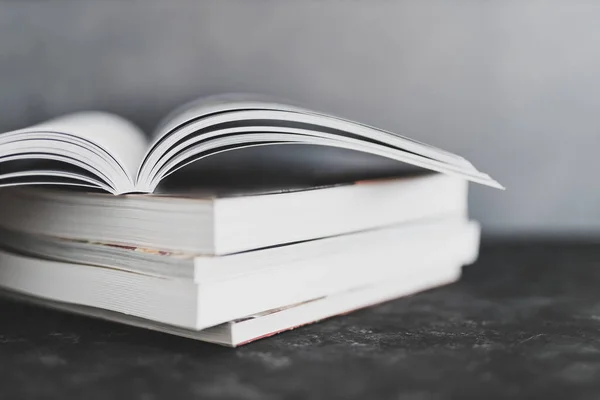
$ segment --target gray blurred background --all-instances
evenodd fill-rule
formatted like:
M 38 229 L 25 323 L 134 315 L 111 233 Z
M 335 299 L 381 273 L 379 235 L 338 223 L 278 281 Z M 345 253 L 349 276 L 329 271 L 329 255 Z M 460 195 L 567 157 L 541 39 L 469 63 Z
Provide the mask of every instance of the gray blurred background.
M 0 131 L 20 127 L 67 112 L 85 109 L 99 109 L 121 113 L 149 131 L 171 108 L 200 95 L 234 91 L 255 92 L 287 98 L 304 105 L 394 131 L 461 154 L 507 186 L 506 192 L 473 186 L 471 199 L 472 213 L 491 234 L 583 235 L 600 233 L 600 161 L 597 154 L 600 149 L 600 1 L 566 0 L 463 1 L 431 0 L 254 0 L 122 1 L 78 0 L 15 1 L 0 0 Z

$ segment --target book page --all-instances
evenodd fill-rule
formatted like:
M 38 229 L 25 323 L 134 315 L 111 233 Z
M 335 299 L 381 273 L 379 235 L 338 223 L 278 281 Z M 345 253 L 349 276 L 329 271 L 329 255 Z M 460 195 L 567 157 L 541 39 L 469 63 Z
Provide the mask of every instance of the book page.
M 164 118 L 152 135 L 153 141 L 151 149 L 178 128 L 193 121 L 216 114 L 235 115 L 231 112 L 242 111 L 252 111 L 258 114 L 272 112 L 284 112 L 281 122 L 289 123 L 289 117 L 296 115 L 299 120 L 307 123 L 325 119 L 338 128 L 349 127 L 358 127 L 365 135 L 365 139 L 370 139 L 372 135 L 381 140 L 402 145 L 402 148 L 443 162 L 474 170 L 473 165 L 464 158 L 449 152 L 404 136 L 351 120 L 307 109 L 298 105 L 291 104 L 289 101 L 283 102 L 270 96 L 244 93 L 227 93 L 203 97 L 183 105 L 176 109 Z
M 286 168 L 286 157 L 276 159 L 277 151 L 284 151 L 283 147 L 284 143 L 303 144 L 298 157 L 315 171 L 323 172 L 333 166 L 327 161 L 327 168 L 320 168 L 323 162 L 317 162 L 312 156 L 314 145 L 327 147 L 333 152 L 333 148 L 345 148 L 395 160 L 399 168 L 405 169 L 407 164 L 439 172 L 456 175 L 472 181 L 495 187 L 501 187 L 498 183 L 485 174 L 478 171 L 469 163 L 458 162 L 429 147 L 421 145 L 390 133 L 320 114 L 310 114 L 292 111 L 254 108 L 225 110 L 225 105 L 218 106 L 213 104 L 212 111 L 220 107 L 221 111 L 205 115 L 184 124 L 155 141 L 155 149 L 148 154 L 138 175 L 138 186 L 144 191 L 152 191 L 163 177 L 191 162 L 236 149 L 255 146 L 270 146 L 275 148 L 270 157 L 262 156 L 260 161 L 274 169 Z M 339 164 L 341 170 L 349 167 L 341 158 L 329 158 Z M 370 166 L 364 164 L 360 167 L 364 170 L 371 170 Z M 225 163 L 222 168 L 227 169 Z
M 227 94 L 203 98 L 180 107 L 163 120 L 153 135 L 153 142 L 145 156 L 137 176 L 138 190 L 151 192 L 163 178 L 189 164 L 218 154 L 255 146 L 272 147 L 274 151 L 269 156 L 260 157 L 263 163 L 274 169 L 286 168 L 288 158 L 272 156 L 279 152 L 287 152 L 283 144 L 303 144 L 299 147 L 298 159 L 322 175 L 327 170 L 335 170 L 335 176 L 346 176 L 355 174 L 344 174 L 342 170 L 353 170 L 344 160 L 351 158 L 348 154 L 344 157 L 324 157 L 317 160 L 312 156 L 316 146 L 326 147 L 330 153 L 335 153 L 334 148 L 342 148 L 365 153 L 395 161 L 398 168 L 386 168 L 386 170 L 406 169 L 407 164 L 421 168 L 463 177 L 468 180 L 500 188 L 502 186 L 487 175 L 477 170 L 470 162 L 459 156 L 394 133 L 345 119 L 277 102 L 261 96 L 238 94 Z M 380 170 L 375 157 L 371 157 L 374 168 L 369 165 L 361 165 L 362 170 Z M 221 169 L 227 169 L 228 165 L 222 164 Z
M 83 178 L 76 180 L 87 185 L 97 182 L 94 186 L 116 194 L 134 191 L 136 172 L 147 149 L 148 141 L 144 134 L 131 123 L 122 118 L 112 114 L 101 112 L 79 112 L 50 120 L 27 128 L 0 134 L 0 142 L 2 173 L 0 177 L 0 185 L 8 186 L 33 182 L 43 184 L 61 184 L 62 180 L 67 179 L 71 181 L 78 176 Z
M 130 177 L 134 177 L 148 146 L 148 140 L 142 131 L 133 124 L 123 118 L 113 114 L 102 112 L 91 111 L 87 112 L 80 112 L 60 117 L 23 129 L 23 131 L 58 132 L 76 136 L 91 142 L 105 150 L 108 154 L 112 155 L 117 162 L 122 165 Z

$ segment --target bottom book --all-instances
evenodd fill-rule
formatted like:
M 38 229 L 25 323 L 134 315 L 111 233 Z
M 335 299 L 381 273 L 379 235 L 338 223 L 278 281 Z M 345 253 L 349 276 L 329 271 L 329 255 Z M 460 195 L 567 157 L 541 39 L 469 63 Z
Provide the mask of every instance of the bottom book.
M 231 347 L 235 347 L 305 325 L 412 294 L 456 281 L 460 276 L 463 260 L 449 261 L 443 263 L 415 266 L 419 272 L 398 280 L 389 280 L 379 283 L 357 288 L 336 294 L 250 316 L 198 331 L 164 324 L 108 310 L 48 300 L 8 290 L 2 290 L 3 295 L 48 307 L 125 324 Z
M 59 253 L 47 237 L 44 242 L 28 240 L 0 247 L 0 287 L 44 299 L 117 312 L 172 326 L 198 331 L 267 311 L 326 297 L 387 281 L 402 281 L 422 274 L 421 268 L 442 263 L 471 263 L 477 256 L 480 232 L 478 224 L 463 217 L 451 216 L 381 229 L 219 257 L 192 256 L 179 266 L 167 260 L 178 257 L 142 253 L 144 257 L 137 257 L 138 251 L 126 249 L 103 255 L 99 265 L 89 265 L 87 256 L 99 253 L 108 246 L 90 244 L 73 246 L 71 242 L 61 243 Z M 146 269 L 146 259 L 156 264 L 156 268 Z

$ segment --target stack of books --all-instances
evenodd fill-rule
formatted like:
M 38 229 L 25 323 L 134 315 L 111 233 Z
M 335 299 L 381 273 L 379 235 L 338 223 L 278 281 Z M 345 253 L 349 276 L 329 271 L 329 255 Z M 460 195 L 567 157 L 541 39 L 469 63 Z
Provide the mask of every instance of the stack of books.
M 218 96 L 187 104 L 167 117 L 149 138 L 132 124 L 114 115 L 98 112 L 77 113 L 25 129 L 0 134 L 0 286 L 3 294 L 50 307 L 234 347 L 292 328 L 455 281 L 460 275 L 461 267 L 477 259 L 480 231 L 477 223 L 468 219 L 467 181 L 502 187 L 463 158 L 385 131 L 296 107 L 246 96 Z

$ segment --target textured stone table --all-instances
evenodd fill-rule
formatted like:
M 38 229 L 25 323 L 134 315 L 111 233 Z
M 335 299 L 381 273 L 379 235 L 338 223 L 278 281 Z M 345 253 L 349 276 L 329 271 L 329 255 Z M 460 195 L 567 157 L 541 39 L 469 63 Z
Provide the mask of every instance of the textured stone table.
M 478 264 L 467 268 L 460 283 L 305 327 L 237 349 L 230 349 L 2 300 L 0 306 L 0 398 L 119 399 L 191 398 L 296 399 L 368 398 L 447 399 L 541 398 L 600 399 L 600 244 L 513 243 L 485 245 Z

